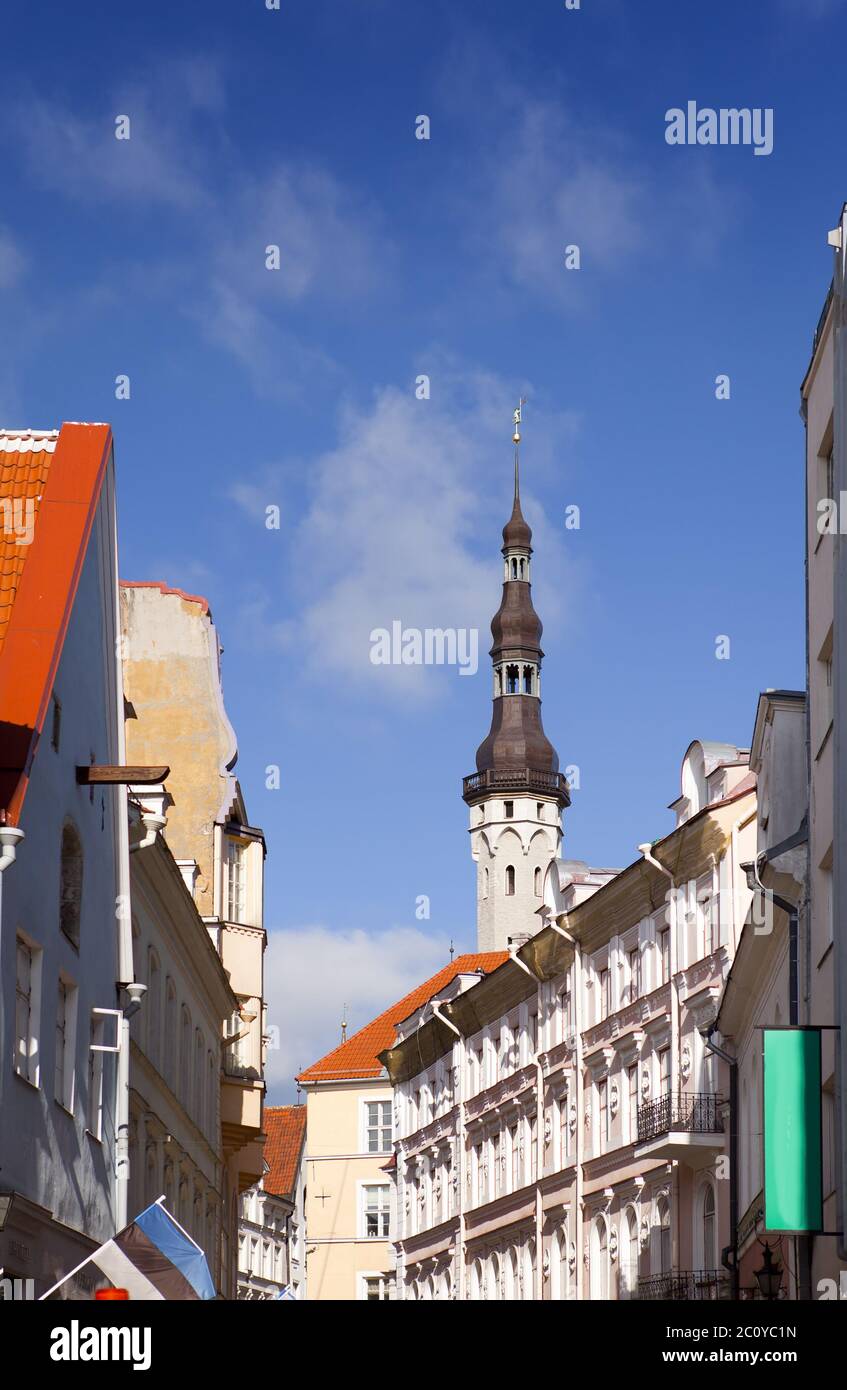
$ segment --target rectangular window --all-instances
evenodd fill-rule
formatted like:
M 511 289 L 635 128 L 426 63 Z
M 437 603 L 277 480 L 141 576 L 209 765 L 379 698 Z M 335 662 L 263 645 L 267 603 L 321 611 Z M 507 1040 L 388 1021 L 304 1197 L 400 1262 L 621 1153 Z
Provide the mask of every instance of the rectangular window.
M 390 1214 L 390 1185 L 366 1185 L 363 1190 L 364 1206 L 364 1230 L 366 1238 L 387 1239 L 389 1234 Z
M 510 1142 L 511 1166 L 511 1191 L 516 1191 L 522 1186 L 520 1170 L 520 1150 L 517 1124 L 509 1130 Z
M 640 970 L 640 951 L 638 946 L 627 952 L 629 995 L 629 1002 L 634 1002 L 639 996 L 641 991 Z
M 629 1139 L 631 1143 L 636 1143 L 638 1135 L 638 1065 L 632 1065 L 627 1068 L 628 1105 L 629 1127 Z
M 670 929 L 667 927 L 658 932 L 658 945 L 660 974 L 659 983 L 664 984 L 668 982 L 670 978 Z
M 537 1115 L 533 1113 L 530 1123 L 530 1181 L 533 1182 L 537 1181 L 538 1175 L 538 1144 Z
M 40 988 L 42 951 L 19 934 L 16 940 L 16 1032 L 14 1066 L 16 1073 L 37 1087 L 40 1083 L 39 1039 L 40 1023 Z
M 669 1048 L 664 1048 L 659 1053 L 660 1094 L 664 1096 L 670 1093 L 670 1052 Z
M 514 812 L 514 803 L 511 799 L 504 802 L 504 817 L 508 819 L 513 818 Z
M 366 1150 L 370 1153 L 382 1153 L 391 1151 L 393 1137 L 392 1116 L 392 1103 L 388 1101 L 366 1102 Z
M 563 1166 L 569 1156 L 570 1144 L 568 1092 L 564 1091 L 558 1101 L 559 1117 L 559 1132 L 560 1162 Z
M 102 1046 L 105 1037 L 104 1019 L 93 1013 L 91 1017 L 88 1077 L 88 1098 L 87 1127 L 90 1133 L 98 1140 L 102 1140 L 103 1118 L 103 1052 L 94 1050 L 93 1046 Z
M 571 1019 L 571 996 L 569 991 L 565 990 L 559 995 L 559 1010 L 561 1021 L 562 1034 L 561 1041 L 565 1042 L 568 1038 L 572 1030 Z
M 364 1301 L 388 1301 L 390 1298 L 391 1276 L 384 1274 L 363 1277 L 363 1297 Z
M 529 1016 L 528 1043 L 529 1043 L 529 1060 L 535 1059 L 538 1049 L 538 1012 L 532 1012 Z
M 601 1149 L 605 1149 L 609 1139 L 608 1126 L 608 1084 L 606 1080 L 601 1080 L 598 1086 L 599 1110 L 599 1132 L 598 1136 Z
M 246 846 L 241 842 L 227 837 L 226 844 L 225 879 L 226 885 L 226 921 L 237 923 L 245 922 L 246 881 L 245 864 Z
M 599 979 L 600 987 L 600 1018 L 605 1019 L 611 1012 L 611 971 L 607 968 L 601 970 Z
M 76 990 L 72 983 L 60 976 L 58 984 L 57 997 L 55 1059 L 55 1099 L 67 1109 L 73 1112 L 74 1105 L 75 1073 Z

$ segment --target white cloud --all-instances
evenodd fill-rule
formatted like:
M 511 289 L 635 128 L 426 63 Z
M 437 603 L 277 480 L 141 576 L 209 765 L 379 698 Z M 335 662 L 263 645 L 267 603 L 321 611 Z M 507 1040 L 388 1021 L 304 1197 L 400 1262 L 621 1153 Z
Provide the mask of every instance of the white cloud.
M 292 1078 L 339 1044 L 342 1018 L 346 1004 L 348 1037 L 442 968 L 449 960 L 449 944 L 444 937 L 410 928 L 395 928 L 373 933 L 361 931 L 333 931 L 318 925 L 270 932 L 265 959 L 265 996 L 268 1002 L 268 1025 L 279 1030 L 280 1048 L 269 1050 L 266 1071 L 272 1103 L 290 1098 L 294 1088 Z
M 387 386 L 366 407 L 348 402 L 342 412 L 337 447 L 302 466 L 303 476 L 313 481 L 312 499 L 294 538 L 295 560 L 286 559 L 287 573 L 309 575 L 297 593 L 299 611 L 283 623 L 269 618 L 273 604 L 251 608 L 257 637 L 297 651 L 314 675 L 353 682 L 379 698 L 434 698 L 458 678 L 456 668 L 372 664 L 371 632 L 400 620 L 404 628 L 477 630 L 479 669 L 487 681 L 489 626 L 500 576 L 499 533 L 511 510 L 511 416 L 516 390 L 486 372 L 454 370 L 432 354 L 432 399 L 417 401 L 411 379 L 406 390 Z M 577 419 L 567 412 L 543 412 L 527 427 L 522 494 L 526 513 L 545 554 L 539 601 L 551 623 L 561 610 L 564 567 L 563 525 L 548 527 L 533 499 L 533 483 L 549 472 L 554 458 L 559 471 L 565 466 Z M 259 493 L 241 488 L 231 495 L 253 517 Z M 271 499 L 277 487 L 270 477 L 265 491 Z
M 27 265 L 26 258 L 6 229 L 0 226 L 0 290 L 11 288 L 18 282 L 25 272 Z

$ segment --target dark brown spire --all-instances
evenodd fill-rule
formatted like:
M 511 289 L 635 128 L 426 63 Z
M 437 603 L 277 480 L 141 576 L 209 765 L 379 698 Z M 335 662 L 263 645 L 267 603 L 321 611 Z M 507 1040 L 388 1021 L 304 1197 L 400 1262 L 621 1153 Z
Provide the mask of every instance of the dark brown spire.
M 519 415 L 516 411 L 514 500 L 511 516 L 503 530 L 505 570 L 501 604 L 491 623 L 493 642 L 491 649 L 495 686 L 491 726 L 476 755 L 477 774 L 465 778 L 463 796 L 468 803 L 483 800 L 495 787 L 501 793 L 529 789 L 556 795 L 561 805 L 570 804 L 566 782 L 559 772 L 558 754 L 542 729 L 539 683 L 543 652 L 541 648 L 542 624 L 533 606 L 529 576 L 532 532 L 521 511 L 518 474 Z

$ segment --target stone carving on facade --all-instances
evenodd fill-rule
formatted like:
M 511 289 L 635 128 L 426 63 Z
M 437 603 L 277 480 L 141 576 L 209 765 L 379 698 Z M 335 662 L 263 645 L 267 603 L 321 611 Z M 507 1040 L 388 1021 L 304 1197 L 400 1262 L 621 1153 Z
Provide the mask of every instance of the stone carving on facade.
M 569 1245 L 568 1260 L 568 1266 L 570 1274 L 573 1278 L 576 1268 L 576 1255 L 575 1244 L 572 1240 Z
M 552 1137 L 552 1123 L 549 1111 L 545 1111 L 544 1120 L 544 1140 L 545 1146 L 550 1144 Z
M 680 1061 L 680 1070 L 682 1080 L 686 1083 L 691 1073 L 692 1061 L 691 1050 L 687 1042 L 682 1049 Z
M 645 1216 L 641 1221 L 639 1234 L 640 1240 L 640 1245 L 642 1250 L 646 1249 L 649 1242 L 650 1234 L 650 1228 L 648 1220 Z
M 575 1101 L 571 1101 L 569 1107 L 568 1113 L 569 1117 L 568 1125 L 571 1135 L 575 1133 L 577 1121 L 577 1109 Z
M 614 1119 L 618 1111 L 619 1103 L 619 1092 L 617 1082 L 612 1082 L 609 1092 L 609 1106 L 611 1115 Z
M 651 1087 L 650 1069 L 648 1065 L 644 1065 L 642 1069 L 641 1082 L 641 1093 L 643 1098 L 647 1099 L 650 1095 Z
M 545 1250 L 543 1256 L 542 1265 L 543 1279 L 548 1280 L 550 1273 L 550 1255 L 549 1250 Z
M 618 1236 L 616 1226 L 611 1226 L 608 1239 L 608 1249 L 610 1261 L 613 1263 L 616 1261 L 618 1252 Z

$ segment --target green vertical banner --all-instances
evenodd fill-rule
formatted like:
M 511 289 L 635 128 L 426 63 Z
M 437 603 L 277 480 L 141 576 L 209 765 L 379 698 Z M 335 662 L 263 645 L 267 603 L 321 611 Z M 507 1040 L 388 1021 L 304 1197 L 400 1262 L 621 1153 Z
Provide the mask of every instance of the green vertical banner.
M 816 1028 L 764 1028 L 763 1032 L 764 1203 L 764 1225 L 768 1231 L 820 1232 L 823 1228 L 822 1160 L 821 1035 Z

